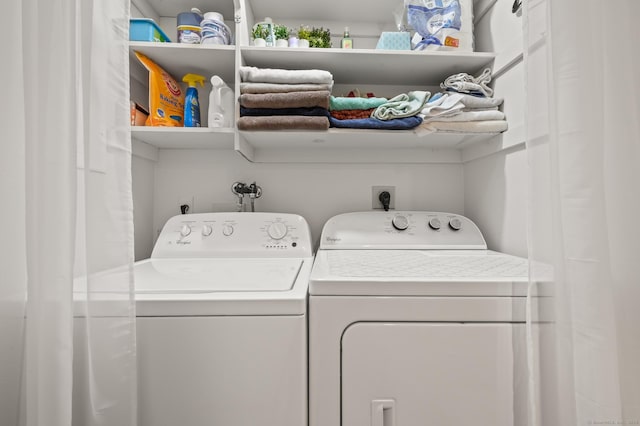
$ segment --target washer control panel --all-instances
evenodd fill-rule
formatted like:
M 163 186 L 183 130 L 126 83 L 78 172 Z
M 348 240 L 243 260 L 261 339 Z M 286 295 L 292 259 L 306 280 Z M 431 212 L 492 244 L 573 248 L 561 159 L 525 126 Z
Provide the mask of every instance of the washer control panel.
M 441 212 L 409 211 L 395 211 L 385 212 L 372 211 L 341 214 L 333 217 L 324 226 L 321 238 L 320 249 L 327 249 L 483 249 L 487 249 L 485 240 L 477 226 L 469 219 L 461 215 Z
M 201 214 L 189 214 L 174 216 L 168 220 L 159 235 L 152 253 L 151 258 L 183 258 L 234 257 L 312 257 L 312 245 L 309 227 L 305 219 L 298 215 L 273 213 L 203 213 Z

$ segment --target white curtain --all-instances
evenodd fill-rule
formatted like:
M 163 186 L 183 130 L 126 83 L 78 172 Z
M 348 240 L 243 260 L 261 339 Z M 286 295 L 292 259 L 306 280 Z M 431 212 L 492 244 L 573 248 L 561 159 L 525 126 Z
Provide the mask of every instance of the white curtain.
M 128 30 L 129 0 L 10 0 L 2 3 L 1 25 L 6 37 L 1 49 L 4 60 L 0 68 L 3 85 L 0 118 L 3 151 L 0 160 L 1 220 L 6 232 L 0 246 L 0 426 L 136 425 L 135 303 L 133 295 L 133 225 L 128 114 Z
M 525 56 L 527 95 L 527 150 L 529 162 L 529 247 L 531 262 L 531 295 L 553 297 L 533 297 L 529 334 L 529 360 L 530 384 L 529 425 L 549 426 L 590 425 L 604 424 L 625 425 L 640 424 L 640 229 L 640 50 L 640 0 L 530 0 L 525 3 Z

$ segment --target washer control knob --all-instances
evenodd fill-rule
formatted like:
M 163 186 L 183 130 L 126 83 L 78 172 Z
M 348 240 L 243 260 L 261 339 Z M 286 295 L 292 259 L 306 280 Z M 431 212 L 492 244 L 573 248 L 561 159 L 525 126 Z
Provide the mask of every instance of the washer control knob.
M 287 235 L 288 231 L 286 224 L 280 222 L 276 222 L 269 225 L 267 232 L 270 238 L 275 240 L 279 240 L 283 238 Z
M 227 224 L 225 224 L 222 229 L 222 232 L 224 236 L 229 236 L 233 234 L 234 230 L 234 229 L 233 225 Z
M 459 231 L 462 227 L 462 222 L 459 218 L 455 217 L 449 220 L 449 227 L 454 231 Z
M 181 227 L 180 232 L 181 237 L 185 237 L 191 234 L 191 227 L 187 224 L 185 224 Z
M 210 236 L 212 234 L 213 230 L 211 226 L 206 224 L 204 224 L 202 230 L 202 235 L 206 237 Z
M 441 228 L 441 222 L 438 217 L 434 217 L 430 219 L 428 223 L 429 227 L 434 230 L 440 230 Z
M 392 224 L 394 228 L 400 231 L 404 231 L 405 230 L 409 227 L 409 223 L 408 219 L 404 216 L 400 215 L 396 215 L 392 220 Z

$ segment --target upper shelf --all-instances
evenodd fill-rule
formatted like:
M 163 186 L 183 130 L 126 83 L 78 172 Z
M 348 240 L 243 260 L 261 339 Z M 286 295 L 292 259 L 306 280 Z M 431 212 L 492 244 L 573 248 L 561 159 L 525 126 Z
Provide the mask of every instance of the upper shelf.
M 139 63 L 133 52 L 138 51 L 144 54 L 153 60 L 175 78 L 180 79 L 184 74 L 191 73 L 203 74 L 207 78 L 217 74 L 228 84 L 235 82 L 235 46 L 217 45 L 196 45 L 173 43 L 139 42 L 129 42 L 131 63 Z
M 496 54 L 480 52 L 463 53 L 451 52 L 430 52 L 359 49 L 347 50 L 343 49 L 289 48 L 256 47 L 242 46 L 241 53 L 245 64 L 262 68 L 307 69 L 323 69 L 331 72 L 337 84 L 392 84 L 432 86 L 437 85 L 450 75 L 462 72 L 475 74 L 494 60 Z
M 234 15 L 234 0 L 132 0 L 133 4 L 143 3 L 151 7 L 156 14 L 162 17 L 175 17 L 180 13 L 189 11 L 194 7 L 199 9 L 203 12 L 215 11 L 220 13 L 228 20 L 232 20 Z

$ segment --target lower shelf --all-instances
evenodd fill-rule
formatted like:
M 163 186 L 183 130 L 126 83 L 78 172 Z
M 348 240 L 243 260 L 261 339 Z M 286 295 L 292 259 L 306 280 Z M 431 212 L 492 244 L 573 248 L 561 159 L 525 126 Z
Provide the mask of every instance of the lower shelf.
M 249 161 L 259 163 L 295 162 L 304 163 L 460 163 L 466 160 L 463 153 L 473 147 L 484 145 L 488 141 L 494 141 L 497 134 L 432 133 L 421 136 L 411 131 L 397 131 L 346 129 L 330 129 L 326 131 L 238 131 L 234 128 L 197 128 L 145 127 L 131 127 L 132 138 L 146 143 L 160 149 L 218 149 L 235 150 Z M 490 151 L 498 151 L 503 148 L 497 146 Z
M 275 132 L 263 131 L 249 132 L 240 130 L 236 149 L 247 159 L 254 162 L 305 162 L 309 163 L 322 162 L 345 163 L 458 163 L 462 161 L 462 151 L 465 147 L 489 140 L 497 134 L 432 133 L 420 136 L 412 131 L 397 131 L 346 129 L 331 129 L 327 131 L 281 131 Z
M 132 127 L 131 132 L 132 138 L 145 142 L 158 148 L 167 149 L 234 149 L 234 143 L 235 129 L 231 128 L 194 128 L 172 127 Z

